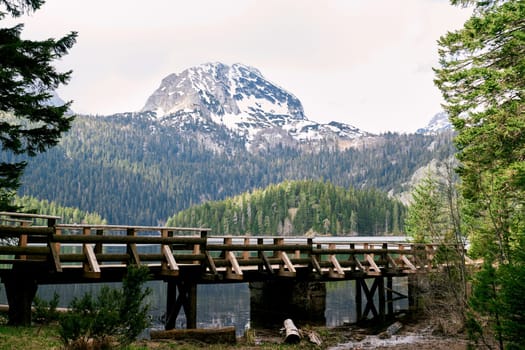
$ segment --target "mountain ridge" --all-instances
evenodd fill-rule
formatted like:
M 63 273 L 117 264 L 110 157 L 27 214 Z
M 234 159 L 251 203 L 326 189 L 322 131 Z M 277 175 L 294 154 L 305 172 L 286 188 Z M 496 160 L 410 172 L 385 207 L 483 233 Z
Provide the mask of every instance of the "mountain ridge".
M 221 130 L 232 138 L 242 138 L 248 150 L 266 150 L 282 143 L 289 147 L 318 146 L 322 144 L 338 147 L 349 144 L 351 140 L 371 134 L 348 124 L 334 121 L 324 125 L 307 119 L 301 101 L 291 93 L 266 79 L 258 69 L 238 63 L 229 66 L 219 62 L 213 62 L 191 67 L 179 73 L 170 74 L 163 79 L 160 85 L 147 100 L 141 112 L 154 112 L 160 121 L 180 130 L 195 133 L 199 132 L 213 137 L 213 131 Z M 194 125 L 199 125 L 201 130 L 195 131 Z

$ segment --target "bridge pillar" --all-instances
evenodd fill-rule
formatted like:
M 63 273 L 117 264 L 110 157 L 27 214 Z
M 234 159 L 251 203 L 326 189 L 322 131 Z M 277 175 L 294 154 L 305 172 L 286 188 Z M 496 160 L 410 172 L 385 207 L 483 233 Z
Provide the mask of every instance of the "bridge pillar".
M 4 284 L 9 307 L 8 316 L 8 324 L 15 326 L 31 326 L 31 311 L 32 303 L 37 291 L 38 287 L 37 281 L 26 271 L 22 271 L 19 269 L 14 269 L 12 272 L 3 276 L 2 281 Z
M 423 282 L 421 277 L 418 273 L 408 274 L 408 292 L 409 312 L 416 313 L 422 308 L 422 304 L 421 300 L 423 288 L 422 286 Z
M 197 326 L 196 315 L 197 317 L 197 284 L 193 282 L 186 282 L 182 280 L 169 280 L 167 284 L 166 320 L 165 329 L 168 330 L 176 328 L 176 321 L 182 308 L 186 317 L 186 329 L 195 329 Z
M 325 325 L 326 321 L 324 313 L 326 301 L 326 287 L 324 283 L 320 282 L 301 282 L 290 280 L 271 280 L 262 282 L 250 282 L 250 317 L 251 323 L 255 326 L 259 326 L 282 325 L 284 320 L 290 318 L 297 324 Z
M 371 283 L 370 288 L 366 278 L 356 278 L 355 283 L 356 291 L 355 295 L 356 309 L 356 316 L 357 322 L 367 321 L 369 314 L 371 314 L 372 318 L 380 322 L 384 322 L 387 317 L 393 317 L 393 298 L 392 283 L 392 277 L 387 277 L 387 288 L 385 288 L 384 276 L 373 277 L 372 285 Z M 366 303 L 363 310 L 363 294 Z

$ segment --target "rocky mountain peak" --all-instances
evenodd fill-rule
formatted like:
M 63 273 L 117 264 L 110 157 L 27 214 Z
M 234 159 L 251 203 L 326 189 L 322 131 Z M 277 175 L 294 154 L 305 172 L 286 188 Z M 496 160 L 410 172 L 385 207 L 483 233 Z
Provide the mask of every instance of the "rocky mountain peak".
M 443 111 L 434 115 L 426 126 L 417 130 L 416 133 L 423 134 L 436 134 L 445 131 L 452 130 L 452 124 L 450 123 L 448 114 Z
M 347 140 L 367 134 L 352 126 L 340 123 L 321 124 L 308 120 L 299 99 L 289 92 L 266 79 L 258 69 L 237 63 L 230 66 L 219 62 L 202 64 L 165 77 L 158 88 L 148 99 L 142 111 L 154 111 L 161 121 L 182 131 L 197 133 L 217 134 L 219 128 L 233 138 L 244 139 L 247 148 L 268 148 L 278 144 L 290 146 L 307 143 L 319 143 L 328 139 L 336 145 L 341 140 Z
M 255 68 L 240 64 L 227 65 L 217 62 L 204 64 L 186 69 L 180 73 L 171 74 L 162 80 L 160 87 L 150 96 L 142 110 L 147 111 L 155 111 L 159 117 L 177 113 L 181 111 L 196 112 L 208 117 L 240 116 L 249 117 L 256 121 L 262 115 L 286 116 L 295 119 L 305 119 L 303 108 L 299 100 L 293 95 L 265 79 L 260 72 Z

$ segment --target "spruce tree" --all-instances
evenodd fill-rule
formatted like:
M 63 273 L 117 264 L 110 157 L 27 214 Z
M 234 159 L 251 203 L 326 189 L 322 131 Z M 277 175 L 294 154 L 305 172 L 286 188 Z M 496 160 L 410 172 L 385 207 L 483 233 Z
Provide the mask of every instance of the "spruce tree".
M 470 228 L 469 238 L 477 254 L 486 261 L 483 269 L 474 280 L 472 305 L 476 318 L 484 323 L 489 319 L 499 347 L 504 348 L 505 342 L 510 346 L 522 340 L 515 336 L 523 323 L 523 316 L 516 318 L 508 310 L 514 310 L 515 305 L 512 297 L 521 283 L 514 283 L 516 276 L 508 280 L 506 271 L 522 271 L 525 261 L 522 252 L 525 248 L 525 122 L 525 78 L 525 0 L 490 1 L 456 0 L 452 4 L 471 5 L 475 6 L 474 14 L 460 30 L 449 33 L 439 40 L 440 68 L 436 70 L 436 84 L 441 90 L 446 103 L 445 107 L 457 133 L 455 140 L 460 164 L 458 172 L 461 178 L 461 188 L 465 210 L 463 214 Z M 485 307 L 493 304 L 493 309 Z
M 18 157 L 13 162 L 0 162 L 0 210 L 13 209 L 9 204 L 12 193 L 20 186 L 20 177 L 27 163 L 19 156 L 34 156 L 57 144 L 62 133 L 70 129 L 73 118 L 65 115 L 70 103 L 59 106 L 52 106 L 49 102 L 53 92 L 59 85 L 64 84 L 69 80 L 71 72 L 59 73 L 53 65 L 53 61 L 65 55 L 75 42 L 77 33 L 73 32 L 57 40 L 51 39 L 40 41 L 25 40 L 21 38 L 23 24 L 0 28 L 0 141 L 2 151 Z M 4 20 L 7 16 L 16 17 L 35 11 L 43 5 L 44 0 L 0 0 L 0 20 Z

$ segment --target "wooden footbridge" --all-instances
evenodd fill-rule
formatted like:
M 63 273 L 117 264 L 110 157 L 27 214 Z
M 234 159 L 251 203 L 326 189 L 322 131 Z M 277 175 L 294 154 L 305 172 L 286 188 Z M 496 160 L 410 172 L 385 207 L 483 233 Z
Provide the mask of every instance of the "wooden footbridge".
M 196 328 L 196 285 L 205 283 L 256 282 L 282 279 L 306 282 L 320 282 L 342 280 L 356 280 L 357 319 L 380 317 L 393 313 L 393 300 L 404 296 L 392 289 L 392 278 L 427 271 L 433 267 L 433 258 L 437 248 L 435 245 L 418 245 L 405 242 L 381 242 L 354 242 L 351 237 L 319 238 L 297 237 L 212 237 L 209 229 L 198 228 L 100 225 L 80 225 L 58 224 L 60 217 L 0 212 L 0 276 L 5 286 L 9 305 L 9 318 L 11 324 L 27 324 L 31 322 L 31 305 L 39 284 L 61 284 L 121 281 L 129 263 L 148 266 L 152 279 L 166 281 L 168 290 L 166 329 L 174 328 L 179 313 L 184 310 L 188 328 Z M 361 306 L 363 294 L 366 300 L 365 309 Z M 373 299 L 377 293 L 378 309 Z M 372 285 L 365 282 L 373 277 Z

